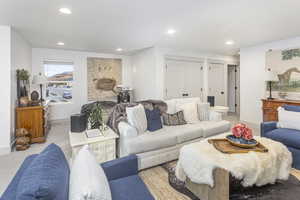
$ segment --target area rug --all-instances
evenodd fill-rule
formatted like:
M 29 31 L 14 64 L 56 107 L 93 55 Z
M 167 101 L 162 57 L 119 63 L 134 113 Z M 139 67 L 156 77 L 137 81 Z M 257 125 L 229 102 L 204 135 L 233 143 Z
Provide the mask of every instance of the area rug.
M 230 177 L 230 200 L 288 200 L 300 200 L 300 182 L 295 176 L 291 175 L 287 181 L 279 181 L 274 184 L 267 185 L 262 187 L 253 187 L 245 188 L 241 186 L 240 182 L 232 177 Z M 192 200 L 200 200 L 191 192 L 185 187 L 185 183 L 177 179 L 175 175 L 175 168 L 176 162 L 173 162 L 162 165 L 162 168 L 166 170 L 168 173 L 169 184 L 177 191 L 187 196 Z

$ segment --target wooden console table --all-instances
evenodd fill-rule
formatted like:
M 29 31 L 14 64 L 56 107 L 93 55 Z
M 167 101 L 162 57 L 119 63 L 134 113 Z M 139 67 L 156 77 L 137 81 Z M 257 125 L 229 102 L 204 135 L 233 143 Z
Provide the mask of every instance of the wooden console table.
M 266 99 L 262 99 L 262 103 L 263 119 L 264 122 L 269 121 L 278 121 L 278 117 L 277 108 L 285 104 L 291 105 L 295 105 L 300 106 L 300 101 L 285 100 L 277 99 L 270 100 Z
M 51 126 L 50 127 L 49 118 L 49 107 L 47 102 L 46 104 L 38 106 L 18 107 L 16 109 L 16 128 L 24 128 L 28 130 L 31 136 L 31 143 L 42 143 L 46 141 L 46 138 Z

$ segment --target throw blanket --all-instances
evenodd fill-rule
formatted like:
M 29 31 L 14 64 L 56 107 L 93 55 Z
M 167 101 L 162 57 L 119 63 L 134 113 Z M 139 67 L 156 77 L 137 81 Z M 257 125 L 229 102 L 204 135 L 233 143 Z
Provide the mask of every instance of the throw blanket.
M 230 172 L 232 176 L 239 180 L 242 180 L 241 184 L 245 187 L 254 186 L 252 185 L 260 186 L 271 183 L 272 185 L 278 179 L 287 180 L 291 169 L 292 158 L 291 154 L 283 144 L 263 137 L 254 137 L 257 141 L 261 142 L 264 146 L 268 148 L 269 152 L 267 153 L 250 152 L 246 154 L 224 154 L 215 149 L 213 145 L 208 143 L 206 139 L 202 141 L 190 144 L 182 147 L 176 169 L 176 177 L 182 181 L 185 181 L 187 177 L 194 183 L 210 185 L 212 188 L 214 184 L 213 173 L 214 168 L 222 168 Z M 217 136 L 213 138 L 223 138 L 229 133 Z
M 142 101 L 134 103 L 125 103 L 117 104 L 113 109 L 109 117 L 107 124 L 109 127 L 117 133 L 119 134 L 118 125 L 121 121 L 123 121 L 127 122 L 126 107 L 132 107 L 137 105 L 140 103 L 146 108 L 144 109 L 149 109 L 151 110 L 155 108 L 158 108 L 160 111 L 162 113 L 167 111 L 167 105 L 165 102 L 158 100 L 144 100 L 146 101 Z

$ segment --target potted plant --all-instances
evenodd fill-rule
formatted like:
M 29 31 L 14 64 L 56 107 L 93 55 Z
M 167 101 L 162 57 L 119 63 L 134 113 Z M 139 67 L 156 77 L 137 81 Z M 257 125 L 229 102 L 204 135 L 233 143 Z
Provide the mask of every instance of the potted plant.
M 26 85 L 30 84 L 29 83 L 29 79 L 30 75 L 28 71 L 24 69 L 18 69 L 16 70 L 17 82 L 17 96 L 19 101 L 19 105 L 25 106 L 27 105 L 29 101 L 28 96 Z
M 103 116 L 103 110 L 99 102 L 93 104 L 87 117 L 88 117 L 89 128 L 92 129 L 101 129 L 101 128 L 103 125 L 103 119 L 102 114 Z

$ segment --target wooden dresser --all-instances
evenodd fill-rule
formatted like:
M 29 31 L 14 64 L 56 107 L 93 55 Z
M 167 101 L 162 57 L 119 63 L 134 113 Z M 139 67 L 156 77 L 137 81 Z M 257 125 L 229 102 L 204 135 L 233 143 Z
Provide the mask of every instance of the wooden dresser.
M 264 122 L 269 121 L 278 121 L 278 117 L 277 108 L 285 104 L 291 105 L 295 105 L 300 106 L 300 101 L 284 100 L 278 99 L 270 100 L 266 99 L 262 99 L 262 104 L 263 116 L 263 120 Z
M 48 104 L 45 104 L 41 106 L 18 107 L 16 109 L 16 128 L 26 128 L 29 132 L 31 135 L 31 143 L 42 143 L 46 141 L 46 138 L 51 126 L 50 127 L 49 118 L 49 108 Z

